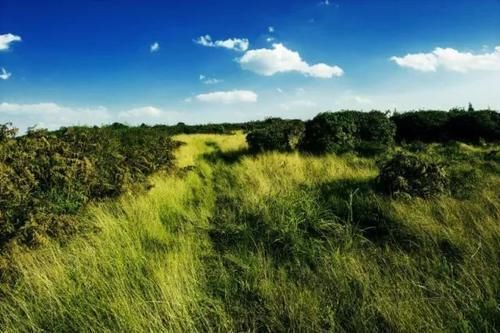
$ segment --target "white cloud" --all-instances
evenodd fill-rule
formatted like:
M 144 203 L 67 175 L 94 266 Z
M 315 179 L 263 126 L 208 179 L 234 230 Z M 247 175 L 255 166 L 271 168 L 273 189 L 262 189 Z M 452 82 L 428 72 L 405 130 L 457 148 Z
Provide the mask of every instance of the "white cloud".
M 119 113 L 119 116 L 123 118 L 139 118 L 150 117 L 157 118 L 162 115 L 162 110 L 152 106 L 147 106 L 143 107 L 135 108 L 125 111 Z
M 165 110 L 152 106 L 145 106 L 123 111 L 118 113 L 118 120 L 132 125 L 136 125 L 144 123 L 149 124 L 173 124 L 179 121 L 183 118 L 182 112 Z
M 276 29 L 272 26 L 270 26 L 269 25 L 268 30 L 269 33 L 273 33 L 275 30 Z
M 104 106 L 86 107 L 77 107 L 63 106 L 53 102 L 45 103 L 23 104 L 2 102 L 0 105 L 0 123 L 11 122 L 16 126 L 23 130 L 30 126 L 38 125 L 52 130 L 60 128 L 61 126 L 82 125 L 98 125 L 109 124 L 116 121 L 123 122 L 134 125 L 144 123 L 153 124 L 168 123 L 173 124 L 183 119 L 181 112 L 164 110 L 153 106 L 147 106 L 135 108 L 118 112 L 113 112 Z
M 200 75 L 199 78 L 199 80 L 205 84 L 217 84 L 223 82 L 223 80 L 221 80 L 214 78 L 209 78 L 204 75 Z
M 105 107 L 101 106 L 86 108 L 75 108 L 63 106 L 53 103 L 19 104 L 2 102 L 0 105 L 0 122 L 12 122 L 23 129 L 35 125 L 42 125 L 50 129 L 56 129 L 62 126 L 66 126 L 78 124 L 85 125 L 98 125 L 109 122 L 112 118 L 110 113 Z
M 304 88 L 298 87 L 300 88 L 296 88 L 295 91 L 296 96 L 303 96 L 306 92 Z
M 371 99 L 365 97 L 359 96 L 354 96 L 354 101 L 359 104 L 363 105 L 367 105 L 372 104 L 372 103 Z
M 315 108 L 318 106 L 315 102 L 308 100 L 295 100 L 280 104 L 280 108 L 287 111 L 295 109 L 304 109 Z
M 165 110 L 152 106 L 145 106 L 117 112 L 114 112 L 103 106 L 87 107 L 73 107 L 60 105 L 56 103 L 44 103 L 24 104 L 10 103 L 4 102 L 0 104 L 0 123 L 11 122 L 22 130 L 34 125 L 52 130 L 60 128 L 61 126 L 84 125 L 100 125 L 109 124 L 116 121 L 134 125 L 145 123 L 148 124 L 172 124 L 189 119 L 189 115 L 176 111 Z
M 193 41 L 198 44 L 203 46 L 210 47 L 224 48 L 242 52 L 246 51 L 249 47 L 249 43 L 248 39 L 242 38 L 232 38 L 224 40 L 219 40 L 213 41 L 210 35 L 204 35 L 206 36 L 201 36 L 197 39 Z
M 330 5 L 330 1 L 328 0 L 323 0 L 325 1 L 321 1 L 320 4 L 320 5 L 329 6 Z
M 257 102 L 258 96 L 255 92 L 246 90 L 234 90 L 230 91 L 221 91 L 203 94 L 197 95 L 196 98 L 198 101 L 210 103 L 230 104 L 239 103 L 253 103 Z
M 271 37 L 267 37 L 266 40 L 268 42 L 272 42 L 276 39 L 272 37 Z
M 154 43 L 150 45 L 150 52 L 153 53 L 159 51 L 160 47 L 160 46 L 158 42 L 154 42 Z
M 0 35 L 0 51 L 4 50 L 8 50 L 10 46 L 10 43 L 18 41 L 21 41 L 21 37 L 10 33 L 6 34 Z
M 4 68 L 1 68 L 1 72 L 2 72 L 0 75 L 0 79 L 3 80 L 7 80 L 11 77 L 11 73 L 7 72 Z
M 344 72 L 339 66 L 332 66 L 322 63 L 310 65 L 302 59 L 299 53 L 288 49 L 281 43 L 273 44 L 273 49 L 259 49 L 247 51 L 238 61 L 243 69 L 252 71 L 258 74 L 266 76 L 271 76 L 277 73 L 288 72 L 298 72 L 308 76 L 319 78 L 331 78 L 335 76 L 342 76 Z
M 400 66 L 424 72 L 435 72 L 441 67 L 451 71 L 466 73 L 470 71 L 500 71 L 500 46 L 496 46 L 495 51 L 489 53 L 475 54 L 468 52 L 461 52 L 451 48 L 437 48 L 430 53 L 407 54 L 403 57 L 394 56 L 389 59 Z

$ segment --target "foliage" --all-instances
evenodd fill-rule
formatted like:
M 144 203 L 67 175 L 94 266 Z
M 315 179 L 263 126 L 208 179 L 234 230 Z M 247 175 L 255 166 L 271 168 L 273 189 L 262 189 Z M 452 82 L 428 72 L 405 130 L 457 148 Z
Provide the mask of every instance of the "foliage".
M 448 177 L 444 168 L 437 163 L 429 162 L 416 155 L 406 154 L 399 153 L 381 166 L 380 174 L 378 178 L 378 182 L 384 192 L 391 195 L 402 196 L 400 195 L 417 196 L 427 198 L 444 193 L 447 189 L 449 181 Z
M 491 110 L 473 111 L 466 111 L 457 109 L 449 112 L 441 111 L 419 111 L 402 113 L 393 115 L 391 119 L 397 125 L 396 138 L 399 142 L 403 141 L 444 142 L 452 140 L 477 143 L 482 139 L 489 141 L 500 141 L 500 113 Z
M 388 118 L 382 113 L 378 111 L 374 111 L 366 113 L 355 111 L 344 111 L 335 113 L 327 112 L 318 114 L 315 118 L 307 122 L 305 132 L 304 140 L 302 146 L 303 150 L 314 153 L 325 153 L 329 152 L 340 153 L 356 150 L 383 150 L 393 143 L 394 131 L 394 126 Z
M 254 129 L 247 134 L 246 138 L 250 151 L 254 152 L 258 152 L 274 150 L 279 151 L 290 151 L 295 149 L 302 138 L 304 130 L 304 123 L 299 120 L 288 120 L 286 121 L 279 118 L 269 118 L 264 123 L 263 127 Z
M 206 157 L 210 154 L 245 152 L 245 136 L 239 133 L 234 135 L 184 135 L 174 138 L 186 142 L 176 153 L 180 165 L 191 171 L 151 178 L 155 188 L 148 192 L 91 207 L 85 220 L 96 223 L 99 231 L 74 238 L 64 246 L 51 240 L 45 247 L 14 253 L 13 268 L 17 275 L 16 283 L 0 290 L 0 330 L 8 332 L 72 332 L 76 331 L 149 332 L 414 332 L 495 332 L 499 326 L 500 283 L 499 279 L 500 235 L 499 173 L 490 169 L 490 163 L 497 163 L 494 156 L 483 158 L 493 147 L 427 145 L 420 158 L 446 159 L 457 155 L 456 163 L 466 166 L 482 162 L 488 180 L 481 191 L 468 200 L 457 200 L 446 195 L 420 200 L 394 200 L 373 190 L 373 182 L 378 172 L 374 159 L 358 157 L 352 154 L 318 156 L 275 153 L 245 155 L 236 162 Z
M 64 128 L 56 132 L 49 132 L 45 130 L 30 129 L 26 135 L 16 138 L 11 135 L 0 143 L 0 246 L 15 238 L 29 244 L 36 244 L 42 242 L 45 236 L 55 236 L 75 231 L 75 223 L 71 216 L 77 213 L 84 204 L 91 200 L 117 196 L 135 184 L 145 183 L 146 176 L 161 169 L 170 169 L 173 164 L 172 152 L 174 145 L 171 139 L 164 133 L 150 129 L 132 128 L 115 124 L 108 127 L 98 128 L 76 127 Z
M 13 127 L 12 124 L 13 123 L 8 123 L 4 124 L 0 124 L 0 143 L 9 139 L 12 139 L 17 133 L 18 129 Z

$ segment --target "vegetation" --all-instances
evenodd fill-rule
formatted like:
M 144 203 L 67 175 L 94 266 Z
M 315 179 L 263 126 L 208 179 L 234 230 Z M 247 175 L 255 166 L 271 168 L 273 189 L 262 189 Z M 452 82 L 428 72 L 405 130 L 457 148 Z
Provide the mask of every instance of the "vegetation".
M 488 110 L 478 111 L 474 111 L 472 107 L 468 107 L 470 111 L 458 110 L 451 110 L 450 112 L 440 111 L 428 111 L 408 112 L 394 115 L 391 119 L 395 124 L 397 129 L 396 137 L 398 141 L 444 142 L 452 140 L 473 143 L 478 143 L 482 140 L 500 142 L 500 113 Z
M 259 152 L 275 150 L 283 152 L 295 150 L 303 138 L 304 128 L 304 123 L 299 120 L 294 120 L 286 121 L 279 118 L 270 118 L 265 121 L 263 127 L 255 129 L 249 133 L 246 138 L 250 151 L 255 152 Z
M 170 139 L 173 129 L 161 126 L 131 128 L 120 123 L 101 128 L 66 128 L 56 132 L 34 131 L 17 138 L 9 125 L 0 128 L 0 198 L 2 235 L 6 240 L 0 262 L 0 331 L 21 332 L 125 331 L 224 332 L 270 331 L 327 332 L 496 332 L 500 326 L 500 161 L 497 138 L 482 135 L 476 146 L 469 142 L 422 143 L 418 138 L 395 144 L 393 119 L 380 112 L 367 113 L 323 113 L 305 124 L 305 133 L 298 146 L 302 122 L 273 119 L 241 125 L 231 134 L 180 134 Z M 18 245 L 32 242 L 25 230 L 35 229 L 43 241 L 29 249 Z M 54 225 L 55 218 L 66 219 Z
M 395 129 L 393 124 L 383 113 L 376 111 L 367 113 L 352 111 L 334 112 L 329 112 L 321 113 L 311 120 L 306 123 L 306 127 L 304 139 L 302 146 L 303 150 L 314 153 L 342 153 L 355 150 L 360 151 L 366 150 L 371 151 L 376 151 L 383 150 L 393 143 Z
M 62 129 L 56 132 L 32 129 L 24 136 L 15 138 L 16 130 L 6 125 L 0 128 L 0 204 L 0 248 L 14 240 L 30 245 L 34 245 L 45 242 L 47 236 L 61 238 L 76 231 L 77 227 L 74 217 L 87 202 L 117 196 L 135 186 L 146 184 L 147 176 L 160 170 L 169 170 L 173 165 L 173 141 L 164 133 L 150 129 L 122 127 L 116 124 L 108 127 L 98 128 L 75 127 Z
M 395 195 L 402 195 L 428 197 L 444 193 L 448 185 L 448 178 L 445 169 L 436 163 L 428 162 L 418 156 L 406 154 L 399 154 L 382 165 L 378 181 L 383 190 L 388 194 Z

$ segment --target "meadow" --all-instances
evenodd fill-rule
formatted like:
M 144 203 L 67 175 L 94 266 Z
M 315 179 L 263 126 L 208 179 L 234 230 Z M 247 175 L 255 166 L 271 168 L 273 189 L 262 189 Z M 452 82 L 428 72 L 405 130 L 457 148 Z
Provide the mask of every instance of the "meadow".
M 500 328 L 500 174 L 497 144 L 434 143 L 393 147 L 390 153 L 410 150 L 422 157 L 448 163 L 452 178 L 451 191 L 430 197 L 391 196 L 378 190 L 377 179 L 385 153 L 369 156 L 349 152 L 321 154 L 305 154 L 295 150 L 254 152 L 249 148 L 243 132 L 229 134 L 179 134 L 172 139 L 184 143 L 175 150 L 176 170 L 158 170 L 149 175 L 150 191 L 125 191 L 117 198 L 89 203 L 78 216 L 79 224 L 93 226 L 63 242 L 49 237 L 42 246 L 28 249 L 18 244 L 9 247 L 9 279 L 0 290 L 0 330 L 6 332 L 71 332 L 75 331 L 146 332 L 279 332 L 283 331 L 306 332 L 497 332 Z

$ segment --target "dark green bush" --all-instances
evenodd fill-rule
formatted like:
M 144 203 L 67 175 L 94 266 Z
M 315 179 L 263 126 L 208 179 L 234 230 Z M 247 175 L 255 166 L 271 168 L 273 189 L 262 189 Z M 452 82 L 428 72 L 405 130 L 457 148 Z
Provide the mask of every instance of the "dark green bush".
M 447 191 L 449 180 L 445 169 L 439 164 L 427 161 L 417 155 L 401 154 L 396 155 L 391 159 L 382 164 L 377 181 L 379 186 L 384 193 L 397 196 L 414 196 L 427 198 L 441 194 Z
M 304 130 L 304 125 L 302 121 L 298 120 L 287 120 L 287 121 L 277 118 L 273 118 L 265 120 L 265 126 L 253 130 L 247 134 L 246 138 L 250 151 L 254 152 L 258 152 L 274 150 L 279 151 L 290 151 L 295 149 L 302 138 Z
M 395 130 L 393 123 L 382 112 L 374 111 L 371 112 L 344 111 L 334 113 L 330 112 L 320 113 L 313 119 L 306 123 L 305 134 L 302 146 L 302 150 L 313 153 L 342 153 L 355 150 L 363 152 L 375 152 L 384 150 L 393 143 Z
M 496 141 L 500 140 L 500 113 L 493 111 L 476 111 L 472 112 L 456 112 L 452 113 L 444 131 L 447 135 L 449 139 L 466 142 L 478 143 L 482 140 L 491 141 Z
M 458 199 L 469 199 L 475 196 L 481 188 L 484 182 L 484 175 L 477 169 L 472 168 L 465 166 L 462 166 L 453 168 L 449 171 L 450 188 L 450 192 L 452 196 Z
M 443 130 L 449 119 L 450 113 L 443 111 L 417 111 L 415 112 L 407 112 L 399 114 L 395 114 L 390 118 L 396 124 L 396 140 L 400 142 L 403 141 L 414 142 L 412 141 L 431 142 L 442 141 L 446 139 L 446 136 Z
M 409 112 L 392 115 L 391 120 L 397 125 L 396 138 L 399 142 L 404 141 L 411 142 L 415 141 L 430 142 L 444 142 L 453 140 L 465 142 L 479 143 L 481 139 L 488 141 L 500 141 L 500 114 L 495 111 L 486 110 L 480 111 L 453 110 L 449 112 L 443 111 L 423 111 Z
M 129 188 L 145 184 L 148 175 L 162 169 L 170 169 L 173 165 L 173 152 L 174 144 L 166 132 L 150 128 L 140 127 L 132 128 L 118 123 L 107 127 L 98 128 L 78 127 L 63 128 L 55 132 L 31 129 L 23 136 L 15 138 L 11 135 L 5 135 L 0 144 L 0 247 L 10 241 L 16 239 L 27 244 L 36 244 L 46 237 L 72 233 L 76 228 L 73 216 L 89 201 L 112 197 L 119 195 Z M 1 132 L 9 133 L 4 125 Z

